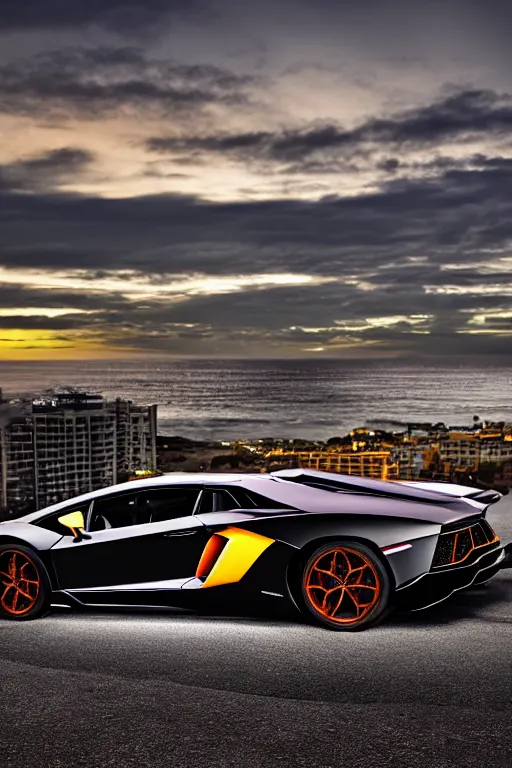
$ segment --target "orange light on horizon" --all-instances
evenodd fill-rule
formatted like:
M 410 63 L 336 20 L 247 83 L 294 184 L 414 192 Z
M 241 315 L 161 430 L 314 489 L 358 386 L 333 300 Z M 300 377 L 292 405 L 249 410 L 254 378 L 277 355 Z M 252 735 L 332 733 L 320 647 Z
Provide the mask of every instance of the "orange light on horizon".
M 129 357 L 136 354 L 140 355 L 143 351 L 135 347 L 117 347 L 100 338 L 89 341 L 82 336 L 63 338 L 55 333 L 31 329 L 1 329 L 0 334 L 0 361 L 21 361 L 62 360 Z

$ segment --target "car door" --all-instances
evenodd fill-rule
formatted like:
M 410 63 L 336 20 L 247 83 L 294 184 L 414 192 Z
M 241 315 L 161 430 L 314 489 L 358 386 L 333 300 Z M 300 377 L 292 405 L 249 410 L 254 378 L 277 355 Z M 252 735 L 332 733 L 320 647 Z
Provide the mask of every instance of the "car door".
M 152 488 L 97 497 L 87 515 L 86 528 L 91 538 L 76 542 L 71 536 L 64 536 L 52 549 L 53 561 L 61 589 L 70 591 L 90 589 L 114 591 L 118 586 L 124 590 L 177 588 L 189 578 L 194 577 L 196 567 L 208 537 L 205 526 L 193 513 L 200 495 L 199 486 L 182 485 L 171 488 Z

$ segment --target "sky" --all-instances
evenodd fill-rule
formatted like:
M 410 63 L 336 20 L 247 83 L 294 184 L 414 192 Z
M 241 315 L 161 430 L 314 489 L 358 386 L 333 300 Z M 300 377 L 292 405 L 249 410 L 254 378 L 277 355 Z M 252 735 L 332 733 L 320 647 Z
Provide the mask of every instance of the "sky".
M 2 0 L 0 7 L 0 359 L 19 360 L 197 356 L 205 357 L 395 359 L 512 358 L 512 48 L 509 41 L 512 7 L 508 0 L 428 0 L 422 4 L 403 0 L 127 0 Z

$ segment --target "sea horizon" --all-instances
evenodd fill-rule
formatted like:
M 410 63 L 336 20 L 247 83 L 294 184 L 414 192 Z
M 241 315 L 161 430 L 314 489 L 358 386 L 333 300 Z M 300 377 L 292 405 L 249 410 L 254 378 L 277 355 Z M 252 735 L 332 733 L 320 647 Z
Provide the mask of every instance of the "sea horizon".
M 257 439 L 265 437 L 325 440 L 371 422 L 445 422 L 448 426 L 471 424 L 475 415 L 485 420 L 512 422 L 512 365 L 471 362 L 447 363 L 326 359 L 195 359 L 147 360 L 44 361 L 38 362 L 0 361 L 0 384 L 6 399 L 42 394 L 47 390 L 66 387 L 103 395 L 107 399 L 122 397 L 143 405 L 158 404 L 158 433 L 207 440 Z

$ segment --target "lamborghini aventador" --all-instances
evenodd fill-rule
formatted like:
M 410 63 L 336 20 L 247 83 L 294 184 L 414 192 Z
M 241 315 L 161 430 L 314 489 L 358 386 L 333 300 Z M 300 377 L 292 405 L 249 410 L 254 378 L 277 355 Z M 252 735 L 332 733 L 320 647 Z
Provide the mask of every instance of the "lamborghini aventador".
M 290 609 L 329 629 L 347 631 L 366 629 L 382 620 L 393 607 L 418 611 L 448 598 L 453 592 L 488 580 L 510 561 L 510 545 L 504 547 L 486 519 L 486 508 L 500 498 L 499 493 L 449 484 L 388 482 L 300 469 L 263 474 L 170 474 L 121 484 L 78 496 L 0 526 L 0 618 L 24 621 L 44 616 L 54 604 L 81 608 L 93 606 L 169 607 L 203 611 L 219 605 L 236 615 L 260 601 Z

